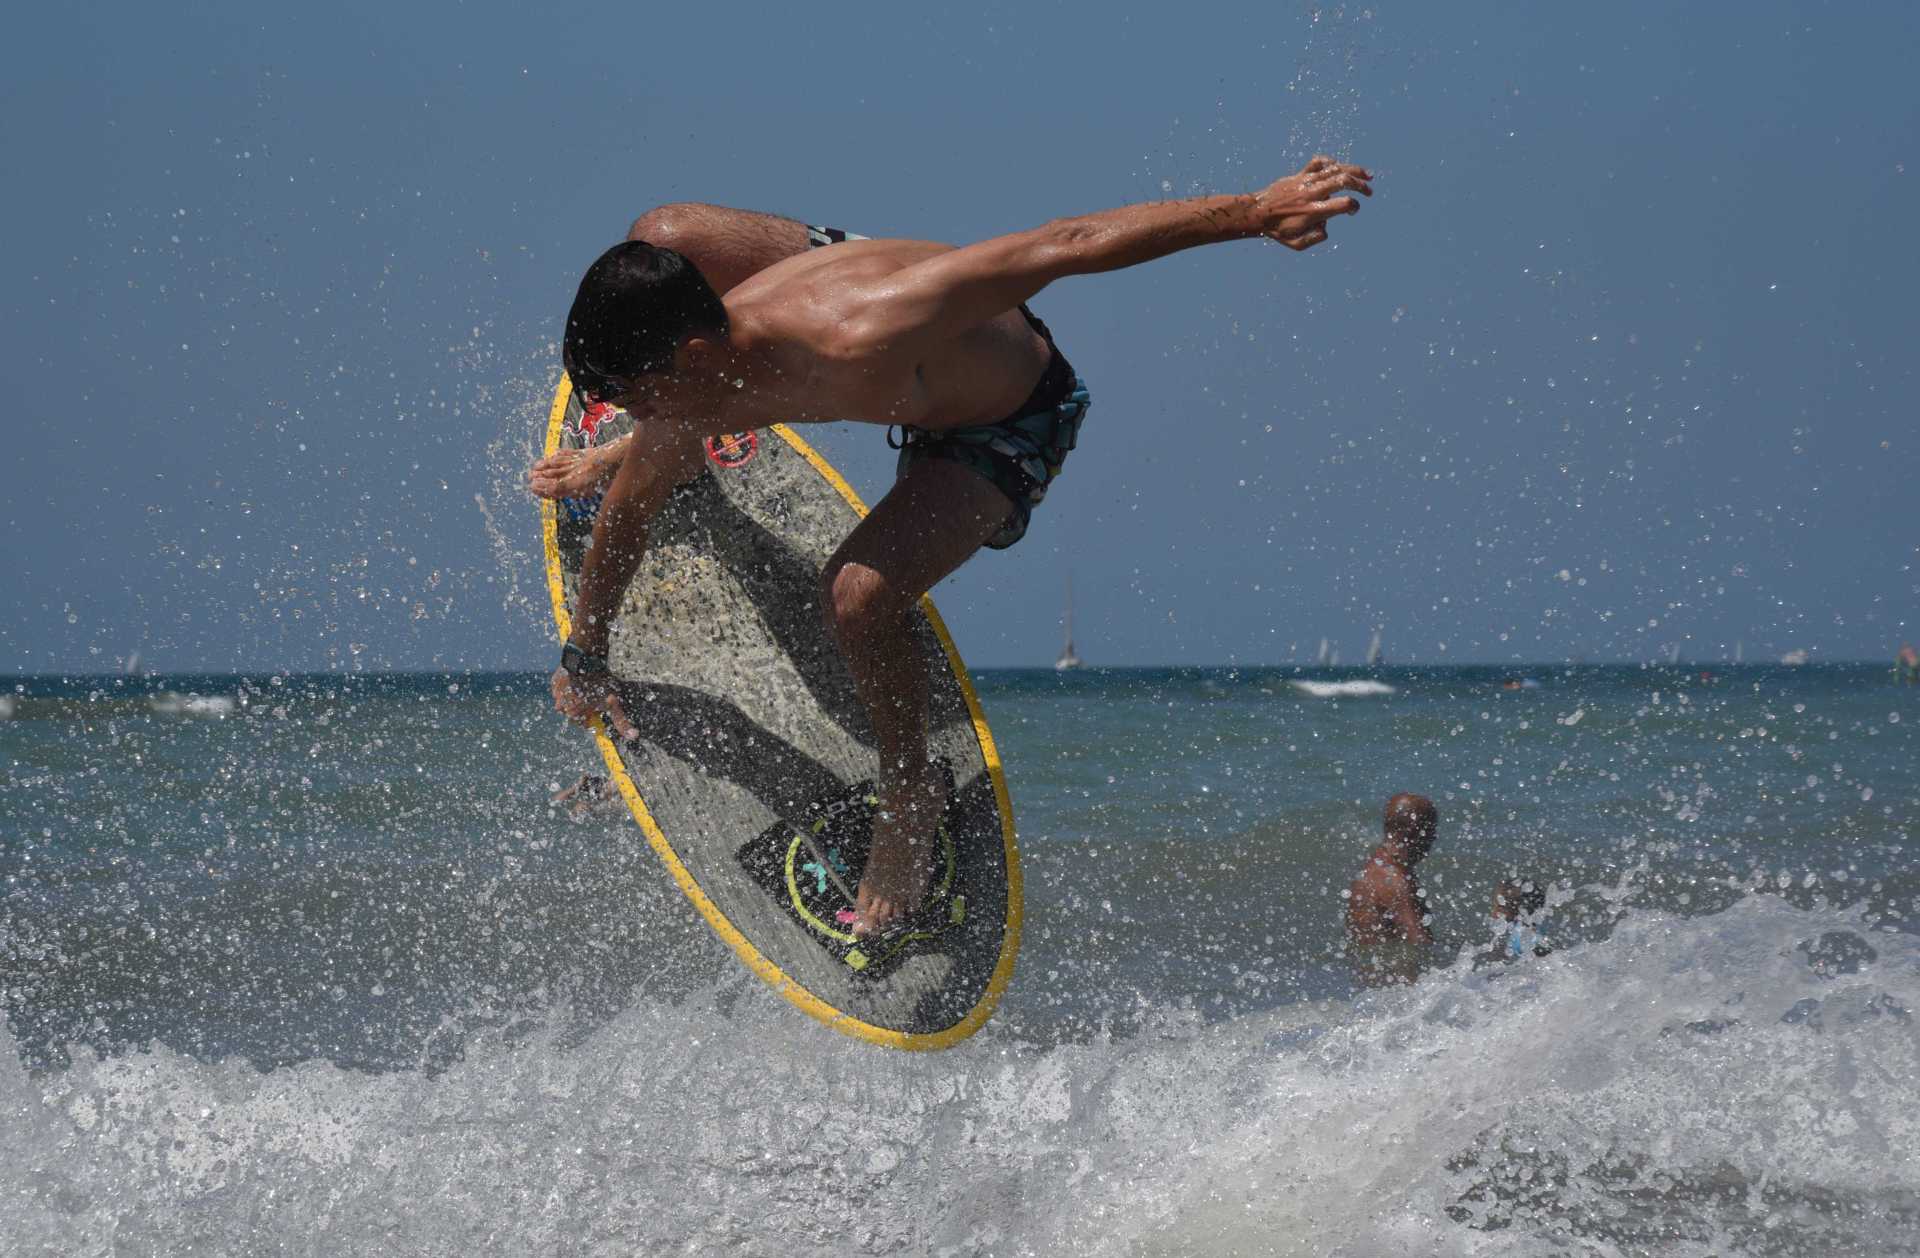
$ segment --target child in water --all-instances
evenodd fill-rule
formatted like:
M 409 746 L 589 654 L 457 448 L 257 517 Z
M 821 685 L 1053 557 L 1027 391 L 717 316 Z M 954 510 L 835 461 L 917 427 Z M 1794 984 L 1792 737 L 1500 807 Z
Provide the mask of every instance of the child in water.
M 1534 882 L 1509 875 L 1501 879 L 1494 891 L 1491 914 L 1496 937 L 1496 948 L 1505 959 L 1518 959 L 1527 955 L 1544 956 L 1552 950 L 1544 938 L 1543 928 L 1546 915 L 1546 889 Z
M 619 797 L 605 775 L 585 773 L 571 785 L 555 795 L 549 803 L 554 807 L 565 807 L 573 821 L 581 821 L 595 813 L 610 810 L 613 805 L 619 802 Z

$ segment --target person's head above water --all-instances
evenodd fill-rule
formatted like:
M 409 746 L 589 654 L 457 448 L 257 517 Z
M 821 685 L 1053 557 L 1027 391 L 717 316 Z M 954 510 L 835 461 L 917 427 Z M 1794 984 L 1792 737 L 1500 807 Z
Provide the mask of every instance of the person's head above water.
M 1392 797 L 1387 803 L 1384 816 L 1384 834 L 1386 841 L 1402 848 L 1410 861 L 1417 861 L 1426 855 L 1433 843 L 1437 832 L 1438 812 L 1432 801 L 1424 796 L 1403 792 Z
M 563 344 L 563 363 L 575 389 L 598 401 L 617 401 L 630 393 L 641 377 L 675 370 L 686 342 L 702 335 L 724 341 L 728 332 L 728 316 L 720 297 L 698 270 L 682 254 L 641 241 L 626 241 L 607 250 L 586 270 L 568 316 Z
M 1546 888 L 1515 873 L 1501 879 L 1495 889 L 1492 906 L 1493 916 L 1510 921 L 1538 915 L 1546 908 Z

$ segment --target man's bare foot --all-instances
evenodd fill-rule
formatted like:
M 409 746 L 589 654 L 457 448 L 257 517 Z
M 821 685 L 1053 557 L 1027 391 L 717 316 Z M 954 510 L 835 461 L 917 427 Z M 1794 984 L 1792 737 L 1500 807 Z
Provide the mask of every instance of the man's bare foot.
M 607 485 L 618 470 L 626 449 L 626 437 L 603 446 L 560 449 L 534 463 L 527 473 L 528 488 L 535 496 L 548 499 L 589 498 Z
M 872 846 L 856 897 L 854 935 L 863 936 L 881 931 L 919 906 L 931 880 L 933 846 L 937 840 L 937 828 L 946 802 L 944 782 L 932 766 L 923 763 L 881 787 L 879 808 L 874 819 Z

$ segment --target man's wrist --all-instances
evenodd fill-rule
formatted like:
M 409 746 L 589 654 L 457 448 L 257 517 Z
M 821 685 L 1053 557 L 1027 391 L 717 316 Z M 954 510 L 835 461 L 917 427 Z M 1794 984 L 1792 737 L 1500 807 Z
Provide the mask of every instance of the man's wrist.
M 1268 190 L 1241 195 L 1235 199 L 1234 211 L 1231 216 L 1236 228 L 1236 238 L 1249 238 L 1265 235 L 1275 227 L 1276 219 L 1266 197 Z
M 603 647 L 598 651 L 591 651 L 570 639 L 562 645 L 561 668 L 575 678 L 604 677 L 610 675 L 610 667 Z

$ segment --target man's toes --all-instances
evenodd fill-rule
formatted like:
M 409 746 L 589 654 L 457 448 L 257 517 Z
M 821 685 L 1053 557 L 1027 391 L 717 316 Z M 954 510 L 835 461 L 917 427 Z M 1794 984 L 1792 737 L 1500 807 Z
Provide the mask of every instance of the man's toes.
M 864 936 L 883 929 L 896 915 L 895 907 L 890 901 L 877 898 L 869 902 L 856 921 L 852 932 L 857 936 Z

